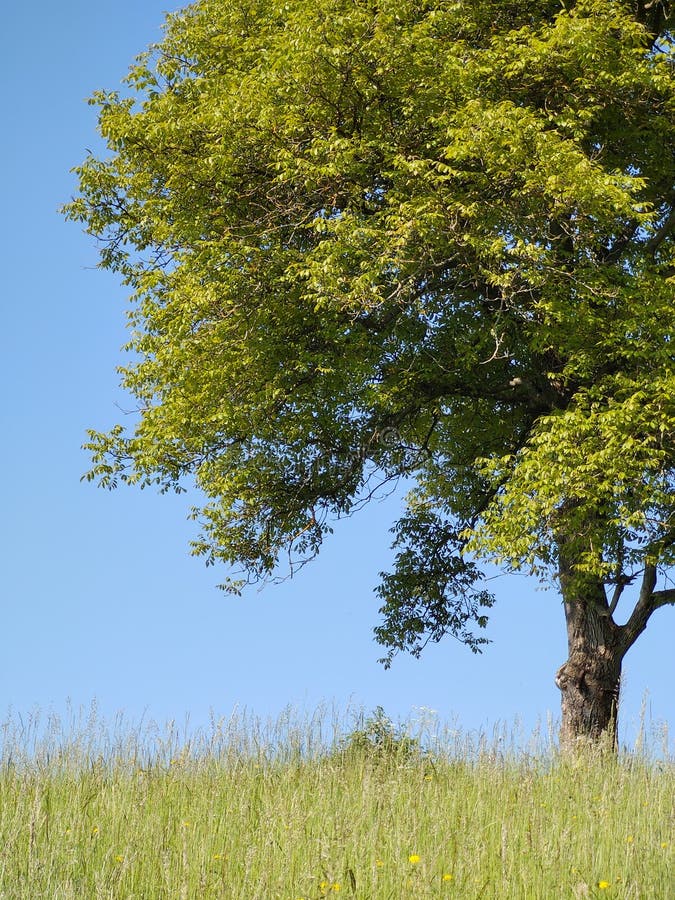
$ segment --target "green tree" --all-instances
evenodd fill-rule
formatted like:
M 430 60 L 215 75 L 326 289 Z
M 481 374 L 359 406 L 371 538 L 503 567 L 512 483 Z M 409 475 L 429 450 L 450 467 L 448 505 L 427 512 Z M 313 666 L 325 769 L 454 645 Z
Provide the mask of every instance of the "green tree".
M 405 511 L 394 527 L 396 559 L 379 588 L 383 617 L 375 635 L 391 656 L 452 634 L 478 652 L 493 597 L 481 587 L 481 560 L 557 583 L 568 622 L 569 658 L 558 672 L 565 741 L 598 736 L 613 726 L 622 659 L 658 608 L 675 602 L 666 574 L 675 561 L 674 184 L 675 64 L 670 3 L 598 0 L 202 0 L 167 18 L 164 40 L 136 61 L 124 93 L 98 92 L 93 98 L 110 155 L 88 158 L 78 169 L 79 193 L 65 211 L 101 240 L 101 265 L 120 273 L 133 298 L 129 365 L 122 369 L 123 384 L 138 400 L 134 427 L 90 434 L 91 478 L 111 488 L 119 481 L 172 489 L 192 479 L 205 495 L 195 553 L 243 569 L 229 589 L 267 576 L 288 559 L 291 569 L 317 554 L 334 518 L 355 513 L 381 484 L 403 478 L 411 485 Z

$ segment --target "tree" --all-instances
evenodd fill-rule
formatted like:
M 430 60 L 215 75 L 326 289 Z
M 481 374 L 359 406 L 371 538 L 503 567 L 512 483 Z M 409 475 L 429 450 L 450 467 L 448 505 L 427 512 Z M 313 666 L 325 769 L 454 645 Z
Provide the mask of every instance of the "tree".
M 479 652 L 492 596 L 480 584 L 485 560 L 556 583 L 564 600 L 570 656 L 556 676 L 562 694 L 563 740 L 595 739 L 614 725 L 622 659 L 658 608 L 675 602 L 666 574 L 675 561 L 675 370 L 674 359 L 675 83 L 671 4 L 657 0 L 471 0 L 202 0 L 167 19 L 164 39 L 130 69 L 127 93 L 98 92 L 93 99 L 110 154 L 101 160 L 90 155 L 78 169 L 79 193 L 65 211 L 100 239 L 102 265 L 119 273 L 132 294 L 130 360 L 121 377 L 139 405 L 133 429 L 90 434 L 91 478 L 111 488 L 119 481 L 176 490 L 192 478 L 205 496 L 195 554 L 241 567 L 244 578 L 225 583 L 232 590 L 271 574 L 286 557 L 292 570 L 317 554 L 334 518 L 354 514 L 381 484 L 404 478 L 412 485 L 403 516 L 394 526 L 396 561 L 378 589 L 384 615 L 375 635 L 391 656 L 452 634 Z

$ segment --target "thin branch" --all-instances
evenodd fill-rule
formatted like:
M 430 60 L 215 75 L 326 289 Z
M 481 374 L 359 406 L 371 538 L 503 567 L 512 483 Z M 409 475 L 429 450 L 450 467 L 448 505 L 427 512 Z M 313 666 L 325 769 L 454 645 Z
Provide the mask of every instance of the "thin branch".
M 626 227 L 611 246 L 607 247 L 600 256 L 600 262 L 603 264 L 610 264 L 616 262 L 634 239 L 640 224 L 634 223 Z
M 615 586 L 610 603 L 608 608 L 607 615 L 611 617 L 615 612 L 624 589 L 629 582 L 626 579 L 622 578 Z

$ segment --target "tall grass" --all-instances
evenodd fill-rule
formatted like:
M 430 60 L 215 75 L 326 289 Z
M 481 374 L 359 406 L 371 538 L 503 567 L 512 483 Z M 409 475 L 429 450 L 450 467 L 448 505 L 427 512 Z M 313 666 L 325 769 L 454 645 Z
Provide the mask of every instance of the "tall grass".
M 24 900 L 195 900 L 199 898 L 255 900 L 310 900 L 338 896 L 377 900 L 411 898 L 512 898 L 516 900 L 599 897 L 671 900 L 674 896 L 675 777 L 672 760 L 640 754 L 587 754 L 574 760 L 557 758 L 554 747 L 516 751 L 503 737 L 463 736 L 455 729 L 399 730 L 381 717 L 347 723 L 323 713 L 299 721 L 290 713 L 268 726 L 242 715 L 213 724 L 209 732 L 191 736 L 175 727 L 128 729 L 121 720 L 106 729 L 95 718 L 72 723 L 13 720 L 5 724 L 0 769 L 0 899 Z

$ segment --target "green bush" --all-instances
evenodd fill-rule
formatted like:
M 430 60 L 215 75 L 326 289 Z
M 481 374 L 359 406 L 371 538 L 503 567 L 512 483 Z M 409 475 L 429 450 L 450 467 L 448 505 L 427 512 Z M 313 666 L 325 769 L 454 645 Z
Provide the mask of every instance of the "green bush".
M 382 706 L 377 706 L 371 715 L 365 718 L 361 717 L 356 726 L 339 744 L 339 754 L 345 757 L 363 757 L 378 763 L 382 762 L 399 764 L 404 763 L 418 762 L 426 755 L 419 740 L 409 735 L 404 728 L 394 723 L 386 714 Z

